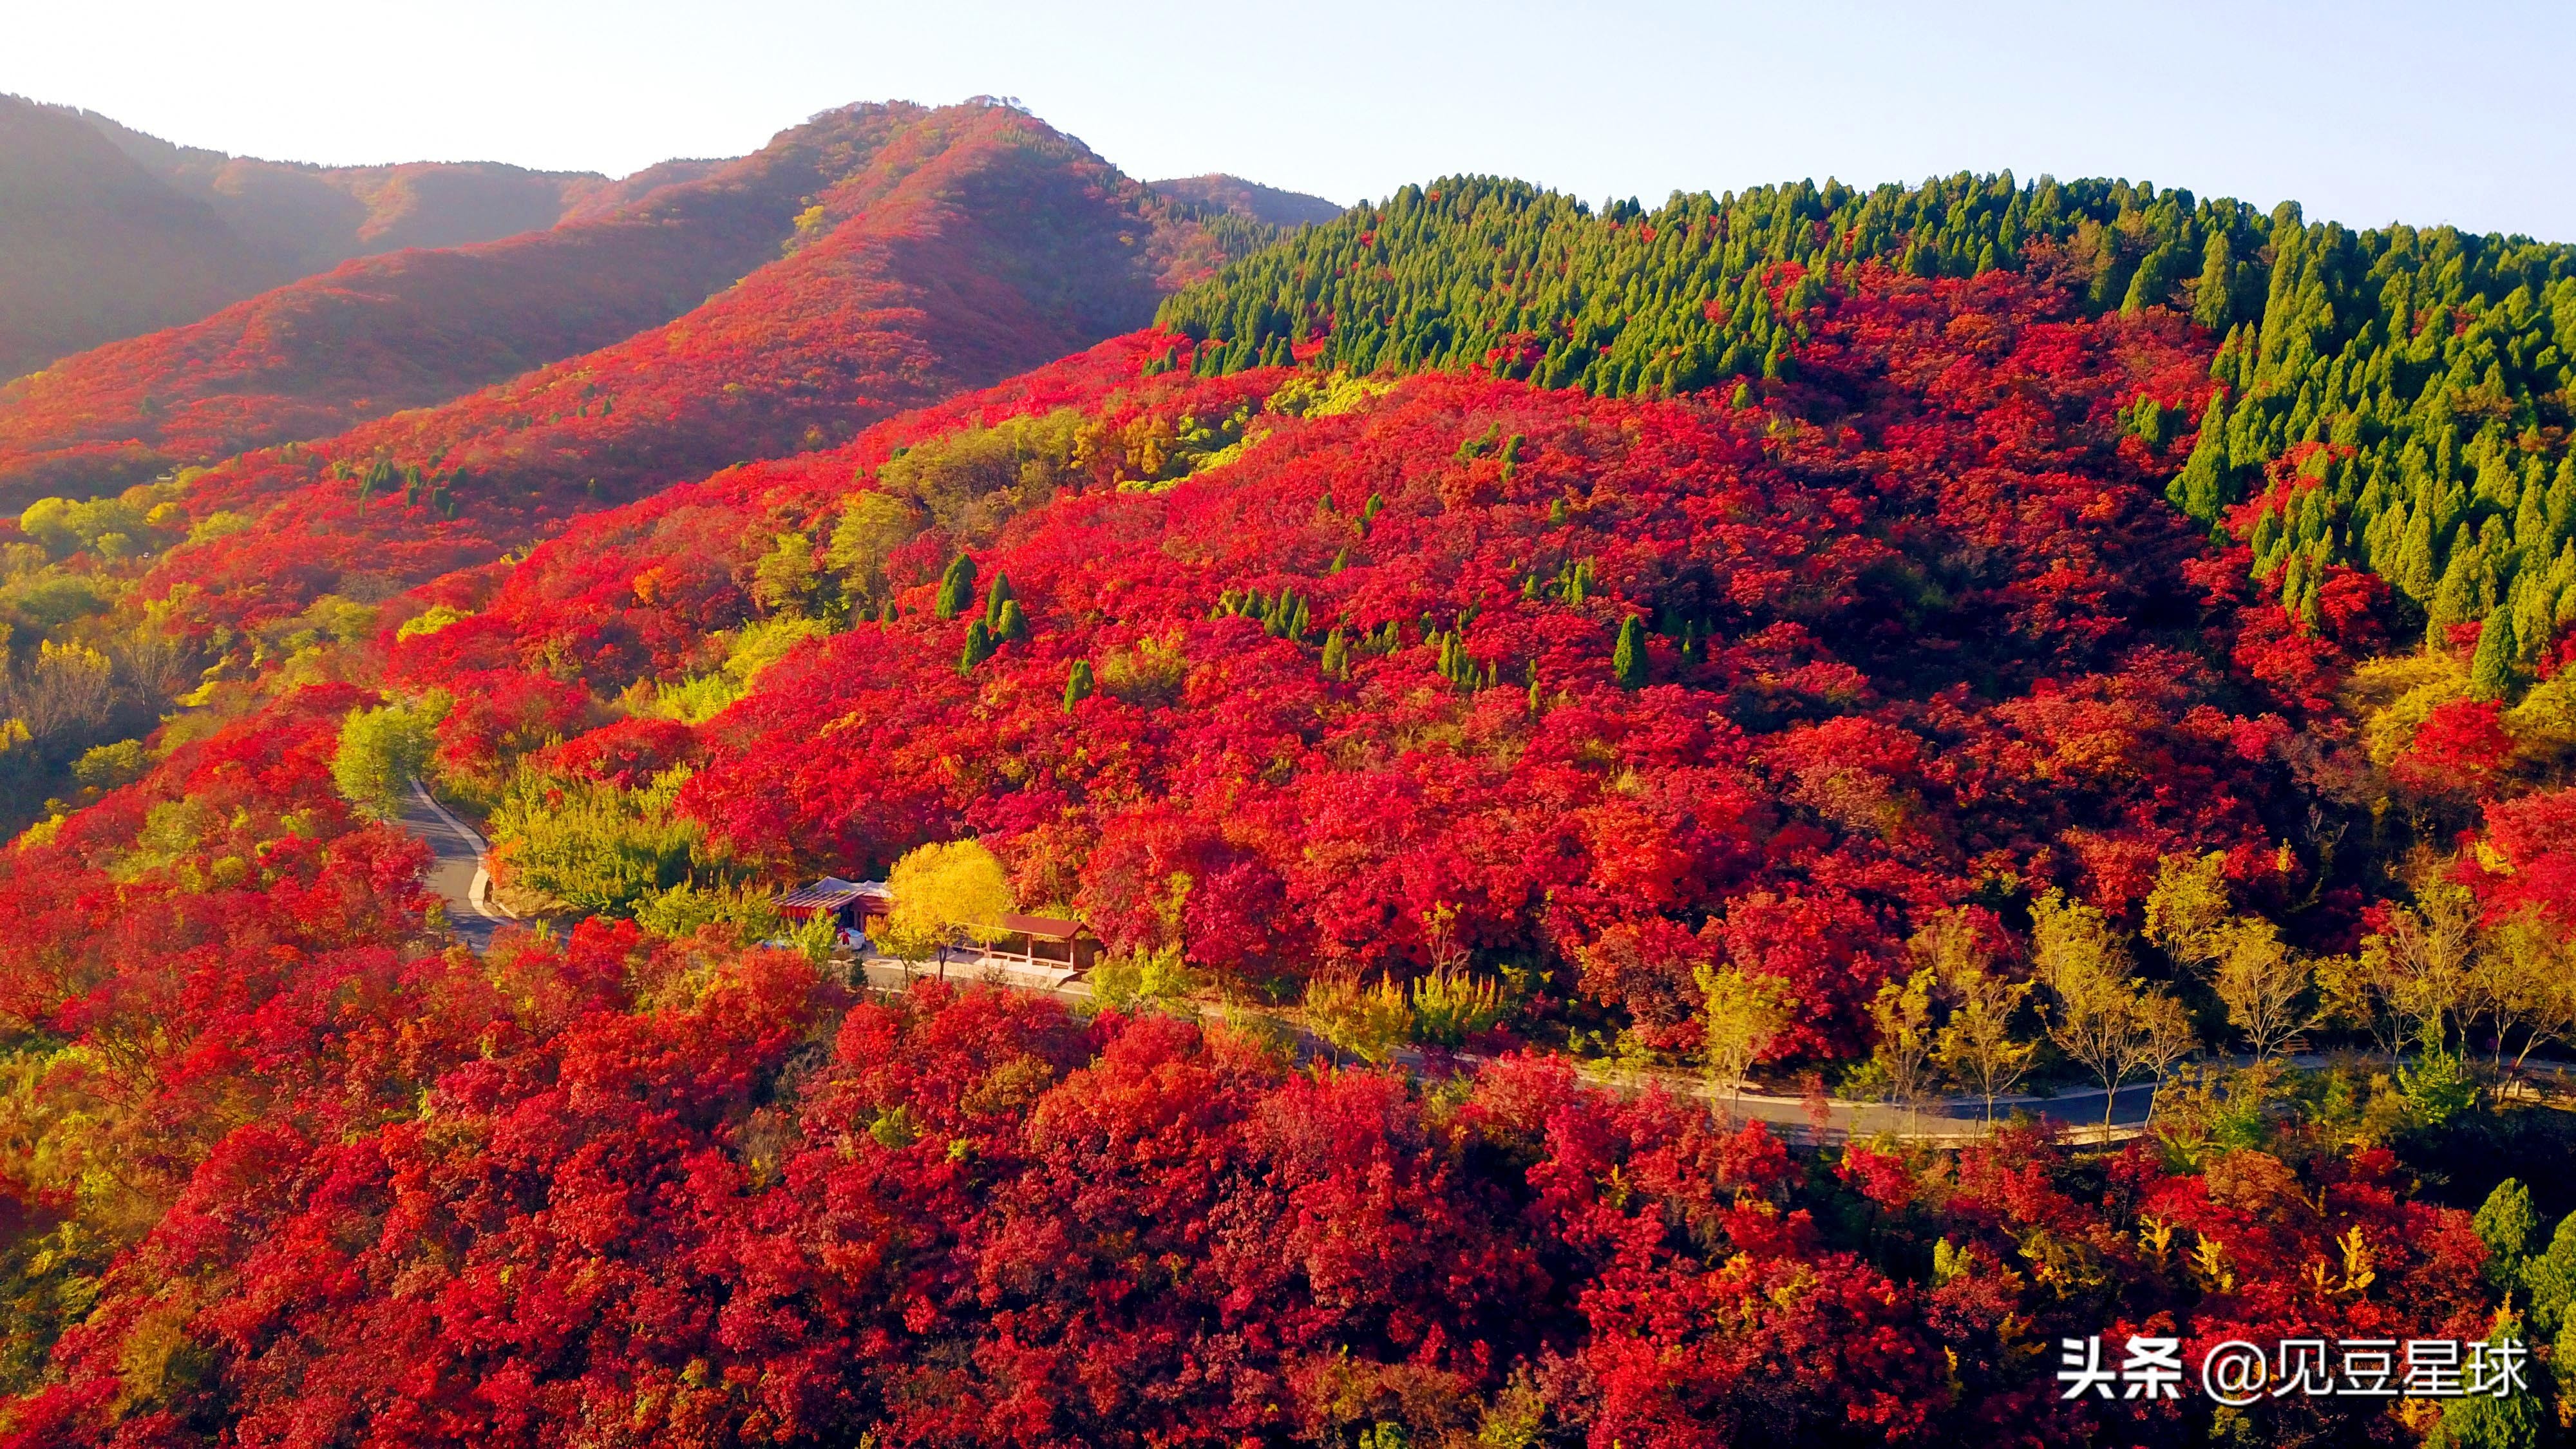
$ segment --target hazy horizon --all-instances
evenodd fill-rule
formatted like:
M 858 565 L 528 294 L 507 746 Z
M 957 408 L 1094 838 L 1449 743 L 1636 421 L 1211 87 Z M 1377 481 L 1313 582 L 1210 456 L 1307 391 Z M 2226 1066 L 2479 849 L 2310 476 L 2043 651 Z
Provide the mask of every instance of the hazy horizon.
M 1010 96 L 1139 178 L 1227 173 L 1348 204 L 1445 173 L 1507 174 L 1595 201 L 1833 177 L 1858 186 L 1960 172 L 2116 176 L 2256 202 L 2300 201 L 2310 218 L 2364 227 L 2399 221 L 2576 241 L 2576 198 L 2551 183 L 2576 157 L 2566 126 L 2569 79 L 2510 75 L 2498 58 L 2568 52 L 2576 14 L 2514 4 L 2478 8 L 2190 3 L 2155 20 L 2018 3 L 1922 9 L 1846 1 L 1797 9 L 1628 3 L 1567 16 L 1542 5 L 1309 5 L 1302 24 L 1161 2 L 1072 11 L 993 2 L 927 9 L 785 0 L 730 6 L 650 0 L 602 18 L 580 6 L 392 3 L 358 12 L 296 0 L 205 10 L 148 0 L 108 13 L 58 6 L 16 17 L 21 43 L 0 57 L 0 90 L 91 110 L 176 144 L 320 165 L 466 159 L 622 175 L 670 158 L 740 155 L 814 113 L 856 101 Z

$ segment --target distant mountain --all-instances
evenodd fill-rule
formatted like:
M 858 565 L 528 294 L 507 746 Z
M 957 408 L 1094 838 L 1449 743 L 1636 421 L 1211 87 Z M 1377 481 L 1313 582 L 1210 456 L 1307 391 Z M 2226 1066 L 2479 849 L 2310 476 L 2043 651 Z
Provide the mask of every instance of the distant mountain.
M 613 207 L 644 193 L 633 182 L 667 183 L 711 162 L 672 162 L 621 183 L 591 173 L 543 173 L 495 163 L 429 163 L 335 168 L 241 157 L 168 143 L 91 112 L 0 95 L 0 381 L 89 347 L 197 320 L 230 303 L 358 256 L 418 246 L 458 246 L 552 226 L 577 210 Z
M 1174 198 L 1214 206 L 1273 226 L 1296 226 L 1318 224 L 1339 217 L 1346 208 L 1322 198 L 1265 186 L 1223 173 L 1214 174 L 1149 182 L 1152 189 Z
M 182 195 L 70 113 L 0 96 L 0 376 L 11 376 L 104 340 L 153 330 L 198 317 L 273 280 L 270 267 L 205 200 Z
M 184 506 L 192 517 L 266 514 L 259 526 L 169 554 L 157 584 L 196 583 L 226 612 L 269 617 L 329 590 L 375 591 L 510 550 L 564 519 L 727 466 L 839 444 L 875 420 L 1034 368 L 1147 322 L 1159 298 L 1277 234 L 1272 227 L 1176 205 L 1031 116 L 1006 106 L 971 104 L 932 111 L 910 106 L 854 106 L 789 133 L 737 173 L 653 194 L 646 213 L 684 215 L 717 188 L 771 184 L 823 156 L 837 157 L 838 181 L 789 185 L 787 240 L 765 244 L 775 259 L 670 321 L 444 404 L 385 417 L 311 444 L 241 456 L 191 480 Z M 573 227 L 462 253 L 407 253 L 414 266 L 526 251 L 585 233 Z M 439 319 L 405 312 L 388 319 L 423 327 Z M 343 342 L 312 354 L 346 365 Z
M 557 224 L 596 220 L 612 216 L 631 203 L 664 186 L 695 182 L 725 171 L 744 158 L 668 159 L 618 180 L 581 191 Z
M 267 160 L 172 144 L 85 110 L 77 114 L 123 153 L 183 195 L 206 202 L 236 235 L 279 269 L 278 282 L 326 269 L 348 258 L 414 247 L 459 246 L 551 227 L 592 196 L 619 191 L 619 185 L 593 172 L 539 172 L 504 164 L 419 162 L 380 166 L 332 167 Z
M 779 255 L 824 192 L 865 168 L 888 139 L 929 112 L 900 104 L 829 112 L 736 162 L 674 162 L 586 192 L 575 218 L 555 227 L 469 247 L 413 250 L 357 260 L 252 297 L 201 321 L 97 348 L 0 387 L 0 506 L 15 506 L 40 493 L 104 493 L 177 465 L 208 462 L 272 442 L 327 436 L 373 415 L 437 403 L 563 357 L 595 349 L 672 319 Z

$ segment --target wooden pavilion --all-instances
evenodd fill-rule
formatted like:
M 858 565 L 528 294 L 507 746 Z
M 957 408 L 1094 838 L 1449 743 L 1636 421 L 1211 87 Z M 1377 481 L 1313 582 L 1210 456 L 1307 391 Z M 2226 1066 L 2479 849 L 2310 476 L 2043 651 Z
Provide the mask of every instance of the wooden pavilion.
M 827 876 L 783 895 L 775 904 L 781 918 L 799 925 L 828 914 L 842 931 L 865 933 L 869 919 L 886 914 L 891 908 L 891 894 L 883 882 L 855 882 Z
M 1001 919 L 1009 934 L 981 949 L 983 961 L 1078 973 L 1088 969 L 1102 949 L 1102 943 L 1077 920 L 1007 913 Z

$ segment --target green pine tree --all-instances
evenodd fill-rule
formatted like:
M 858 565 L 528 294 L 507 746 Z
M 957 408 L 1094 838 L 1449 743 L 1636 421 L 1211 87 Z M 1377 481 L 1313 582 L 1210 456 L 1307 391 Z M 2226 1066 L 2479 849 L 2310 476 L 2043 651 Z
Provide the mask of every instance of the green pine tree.
M 2434 546 L 2434 508 L 2428 504 L 2414 509 L 2400 537 L 2387 578 L 2396 588 L 2419 601 L 2428 598 L 2437 587 L 2441 573 Z
M 1336 678 L 1347 678 L 1348 668 L 1349 646 L 1342 628 L 1336 627 L 1329 632 L 1322 650 L 1321 669 L 1326 676 Z
M 2509 1290 L 2522 1284 L 2526 1259 L 2539 1230 L 2529 1190 L 2516 1179 L 2508 1177 L 2498 1184 L 2473 1216 L 2472 1227 L 2489 1252 L 2484 1271 L 2492 1283 Z
M 2509 692 L 2517 650 L 2511 609 L 2499 607 L 2492 610 L 2485 619 L 2471 665 L 2470 694 L 2479 699 L 2501 699 Z
M 2152 450 L 2161 450 L 2167 440 L 2170 416 L 2158 398 L 2148 395 L 2140 397 L 2131 412 L 2131 428 L 2134 434 Z
M 998 646 L 992 631 L 978 618 L 970 623 L 958 666 L 960 676 L 970 674 L 975 667 L 993 655 Z
M 1094 689 L 1094 675 L 1092 667 L 1087 659 L 1076 659 L 1071 666 L 1064 692 L 1063 705 L 1065 711 L 1070 714 L 1078 703 L 1092 694 Z
M 2576 1306 L 2576 1212 L 2560 1220 L 2546 1248 L 2528 1259 L 2522 1266 L 2522 1284 L 2534 1328 L 2543 1336 L 2558 1335 L 2576 1316 L 2570 1309 Z
M 2482 1393 L 2440 1400 L 2442 1417 L 2425 1441 L 2426 1449 L 2536 1449 L 2555 1426 L 2546 1420 L 2541 1398 L 2531 1391 L 2504 1394 Z M 2487 1342 L 2500 1345 L 2508 1338 L 2519 1338 L 2519 1326 L 2510 1315 L 2501 1315 Z
M 1613 676 L 1621 686 L 1633 689 L 1645 684 L 1647 662 L 1643 621 L 1639 616 L 1629 615 L 1621 624 L 1613 654 Z
M 2174 250 L 2170 245 L 2162 245 L 2149 252 L 2134 272 L 2125 291 L 2121 309 L 2124 315 L 2135 315 L 2146 307 L 2163 304 L 2173 284 L 2176 261 Z
M 1005 600 L 1001 608 L 998 621 L 991 629 L 991 633 L 1000 641 L 1022 641 L 1028 637 L 1029 631 L 1021 605 L 1016 599 Z
M 2232 295 L 2235 270 L 2229 239 L 2225 230 L 2212 230 L 2204 252 L 2203 267 L 2195 290 L 2194 317 L 2199 324 L 2214 334 L 2230 327 L 2233 311 Z
M 943 621 L 953 619 L 969 607 L 973 599 L 976 571 L 971 556 L 961 554 L 944 572 L 934 605 L 935 617 Z
M 985 623 L 997 633 L 1001 633 L 1002 614 L 1005 606 L 1016 597 L 1005 572 L 997 573 L 987 593 Z

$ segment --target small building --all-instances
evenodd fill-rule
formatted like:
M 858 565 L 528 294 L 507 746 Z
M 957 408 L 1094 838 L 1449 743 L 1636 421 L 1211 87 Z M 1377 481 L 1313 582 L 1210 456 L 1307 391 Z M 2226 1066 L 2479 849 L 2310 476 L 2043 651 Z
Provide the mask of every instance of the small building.
M 891 906 L 891 894 L 883 882 L 855 882 L 827 876 L 785 894 L 774 905 L 782 919 L 801 925 L 820 916 L 830 916 L 842 932 L 864 936 L 869 919 L 886 914 Z
M 1009 934 L 983 948 L 983 959 L 1044 969 L 1055 969 L 1078 973 L 1088 970 L 1101 951 L 1102 943 L 1077 920 L 1006 913 L 1001 919 Z

